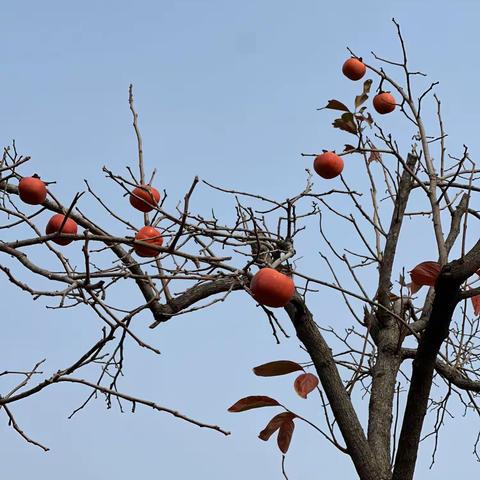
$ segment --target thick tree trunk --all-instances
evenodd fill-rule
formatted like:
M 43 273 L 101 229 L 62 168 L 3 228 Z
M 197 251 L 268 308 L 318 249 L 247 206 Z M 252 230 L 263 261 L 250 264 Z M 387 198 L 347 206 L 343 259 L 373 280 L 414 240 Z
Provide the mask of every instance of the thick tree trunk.
M 380 471 L 375 458 L 368 443 L 349 396 L 343 384 L 328 344 L 324 340 L 311 315 L 298 293 L 295 298 L 287 305 L 286 309 L 296 330 L 297 336 L 306 348 L 313 362 L 328 400 L 345 442 L 350 456 L 358 473 L 360 480 L 381 480 Z
M 376 362 L 372 372 L 372 383 L 369 407 L 368 441 L 382 472 L 383 478 L 389 478 L 391 466 L 391 432 L 393 417 L 393 405 L 397 375 L 402 359 L 399 354 L 398 348 L 399 330 L 398 326 L 392 321 L 391 325 L 381 330 L 377 336 L 378 350 Z

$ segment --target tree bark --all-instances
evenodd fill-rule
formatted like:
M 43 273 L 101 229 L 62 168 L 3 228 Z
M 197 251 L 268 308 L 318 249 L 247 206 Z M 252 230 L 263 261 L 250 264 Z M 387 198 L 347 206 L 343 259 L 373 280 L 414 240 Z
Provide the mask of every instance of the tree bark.
M 285 308 L 295 328 L 297 336 L 304 345 L 311 357 L 332 410 L 347 447 L 348 453 L 352 459 L 360 480 L 381 480 L 380 472 L 376 460 L 368 443 L 349 396 L 344 386 L 338 371 L 330 349 L 314 322 L 311 314 L 298 294 Z

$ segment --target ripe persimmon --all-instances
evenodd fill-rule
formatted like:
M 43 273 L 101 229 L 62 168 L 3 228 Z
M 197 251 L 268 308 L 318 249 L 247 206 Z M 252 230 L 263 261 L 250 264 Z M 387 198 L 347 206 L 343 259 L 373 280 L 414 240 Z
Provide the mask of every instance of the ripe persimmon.
M 156 246 L 163 246 L 163 238 L 158 230 L 151 226 L 144 226 L 137 232 L 134 239 L 146 242 Z M 160 252 L 158 250 L 141 245 L 134 244 L 134 249 L 137 255 L 141 257 L 154 257 L 158 256 Z
M 356 81 L 360 79 L 365 75 L 366 71 L 366 67 L 362 61 L 357 58 L 353 57 L 346 60 L 343 65 L 342 71 L 345 76 L 351 80 Z
M 380 114 L 386 114 L 390 113 L 395 110 L 396 106 L 396 102 L 394 97 L 388 92 L 382 92 L 378 94 L 373 98 L 373 105 L 376 111 Z
M 253 277 L 250 284 L 250 288 L 253 298 L 260 304 L 271 307 L 283 307 L 288 304 L 295 294 L 295 286 L 292 278 L 272 268 L 266 267 L 260 269 Z
M 317 174 L 326 179 L 331 179 L 339 175 L 343 171 L 344 165 L 342 158 L 333 152 L 327 151 L 315 157 L 314 163 L 313 167 Z
M 77 234 L 77 225 L 75 221 L 68 217 L 64 222 L 65 216 L 62 214 L 54 214 L 50 219 L 46 227 L 46 234 L 48 235 L 56 232 L 60 233 L 69 234 Z M 54 237 L 52 240 L 53 242 L 63 246 L 70 244 L 74 240 L 65 238 L 58 238 Z M 62 227 L 62 222 L 64 225 Z
M 46 184 L 42 181 L 38 175 L 35 175 L 31 177 L 23 177 L 20 181 L 18 187 L 19 196 L 22 201 L 28 204 L 33 205 L 37 205 L 41 204 L 45 201 L 47 194 Z
M 140 185 L 133 190 L 130 195 L 130 204 L 135 208 L 143 212 L 149 212 L 159 204 L 160 198 L 160 194 L 157 189 L 156 189 L 150 185 Z

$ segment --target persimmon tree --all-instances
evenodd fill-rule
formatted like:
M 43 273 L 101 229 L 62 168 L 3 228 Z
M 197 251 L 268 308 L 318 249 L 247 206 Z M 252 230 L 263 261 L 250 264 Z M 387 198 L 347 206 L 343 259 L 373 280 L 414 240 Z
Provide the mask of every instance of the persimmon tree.
M 155 174 L 144 164 L 142 142 L 131 87 L 128 96 L 138 147 L 138 171 L 127 167 L 126 175 L 103 166 L 105 177 L 117 185 L 119 199 L 126 195 L 138 211 L 138 224 L 133 224 L 115 212 L 116 201 L 108 201 L 85 180 L 85 191 L 66 199 L 57 198 L 54 184 L 42 179 L 48 190 L 46 199 L 37 179 L 25 181 L 35 191 L 19 195 L 19 181 L 39 169 L 30 157 L 18 154 L 15 143 L 5 148 L 0 165 L 1 271 L 7 280 L 34 298 L 47 298 L 53 308 L 66 309 L 84 305 L 92 310 L 99 320 L 98 340 L 69 365 L 61 365 L 52 375 L 42 372 L 42 359 L 27 372 L 11 366 L 0 374 L 12 378 L 11 390 L 1 392 L 0 407 L 12 428 L 28 441 L 47 451 L 47 447 L 24 432 L 14 416 L 15 404 L 60 383 L 82 384 L 88 393 L 75 412 L 101 394 L 110 403 L 142 405 L 170 414 L 184 421 L 229 435 L 223 428 L 197 420 L 121 389 L 126 338 L 155 354 L 160 352 L 136 333 L 136 317 L 149 311 L 152 329 L 198 309 L 212 308 L 232 295 L 243 295 L 246 303 L 257 300 L 277 342 L 287 333 L 283 323 L 289 320 L 302 346 L 301 363 L 279 358 L 253 368 L 256 376 L 295 375 L 294 388 L 300 396 L 317 401 L 324 420 L 320 426 L 283 406 L 281 400 L 261 395 L 247 395 L 229 408 L 233 413 L 267 406 L 280 408 L 258 436 L 267 441 L 276 431 L 279 448 L 285 455 L 298 422 L 317 430 L 323 439 L 352 460 L 360 480 L 412 480 L 422 435 L 435 435 L 435 447 L 444 418 L 451 403 L 476 416 L 480 413 L 479 332 L 480 294 L 479 286 L 480 242 L 475 232 L 480 215 L 473 205 L 478 171 L 465 146 L 457 153 L 448 154 L 440 101 L 423 73 L 411 70 L 400 28 L 395 22 L 401 49 L 400 60 L 387 60 L 375 54 L 369 63 L 355 51 L 345 74 L 357 82 L 366 73 L 366 78 L 353 101 L 330 99 L 320 115 L 339 112 L 332 126 L 343 131 L 347 139 L 344 149 L 322 144 L 336 162 L 325 165 L 321 152 L 301 154 L 306 159 L 314 158 L 317 171 L 326 175 L 316 181 L 308 168 L 305 188 L 284 200 L 215 185 L 195 177 L 181 204 L 171 212 L 164 207 L 166 191 L 155 184 Z M 351 326 L 345 333 L 323 326 L 322 313 L 309 310 L 310 299 L 326 289 L 333 289 L 351 314 Z M 436 248 L 420 265 L 399 265 L 401 237 L 409 229 L 420 229 L 434 237 Z M 214 190 L 220 197 L 229 196 L 236 202 L 231 224 L 195 212 L 194 193 L 200 186 Z M 283 280 L 281 307 L 267 293 L 250 291 L 252 277 L 261 269 L 275 269 Z M 323 266 L 302 263 L 296 244 L 306 229 L 319 228 Z M 369 191 L 361 191 L 340 172 L 354 163 L 361 166 Z M 133 289 L 128 306 L 111 303 L 112 293 L 122 281 Z M 400 139 L 381 125 L 386 114 L 404 119 Z M 330 222 L 345 222 L 345 246 L 331 240 Z M 367 422 L 363 425 L 359 414 L 364 404 L 353 399 L 355 389 L 368 398 Z M 115 231 L 108 231 L 97 218 L 102 209 L 118 223 Z M 84 193 L 98 201 L 98 209 L 87 213 L 81 206 Z M 267 271 L 262 288 L 276 288 L 277 272 Z M 433 432 L 422 432 L 427 414 L 434 417 Z M 46 219 L 59 214 L 55 225 L 45 234 Z M 429 129 L 422 115 L 425 103 L 430 106 Z M 44 249 L 45 263 L 39 263 L 38 248 Z M 290 293 L 290 276 L 296 285 Z

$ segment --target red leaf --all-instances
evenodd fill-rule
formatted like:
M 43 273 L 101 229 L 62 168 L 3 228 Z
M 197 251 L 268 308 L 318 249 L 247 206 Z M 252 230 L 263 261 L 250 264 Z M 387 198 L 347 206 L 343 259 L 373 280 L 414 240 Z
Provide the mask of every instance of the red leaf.
M 270 406 L 279 406 L 279 403 L 275 400 L 267 396 L 249 396 L 241 399 L 231 406 L 228 410 L 230 412 L 241 412 L 252 409 Z
M 293 433 L 295 427 L 294 423 L 292 419 L 287 419 L 281 424 L 278 435 L 277 439 L 277 443 L 282 453 L 286 454 L 288 450 Z
M 307 398 L 307 395 L 317 387 L 319 382 L 318 378 L 314 375 L 310 373 L 306 373 L 299 375 L 296 379 L 294 383 L 294 388 L 298 395 L 303 398 Z
M 304 370 L 298 363 L 292 361 L 286 360 L 281 360 L 267 363 L 253 368 L 253 372 L 258 376 L 262 376 L 267 377 L 272 376 L 276 376 L 288 374 L 294 372 Z
M 268 441 L 272 434 L 276 432 L 286 420 L 292 420 L 295 418 L 295 414 L 288 412 L 283 412 L 274 416 L 263 430 L 259 433 L 259 437 L 261 440 Z
M 480 295 L 476 295 L 476 296 L 471 297 L 472 305 L 473 305 L 474 313 L 476 316 L 480 315 Z
M 420 287 L 426 285 L 430 286 L 434 286 L 441 269 L 438 262 L 430 261 L 426 261 L 417 265 L 410 273 L 411 278 L 413 283 Z

